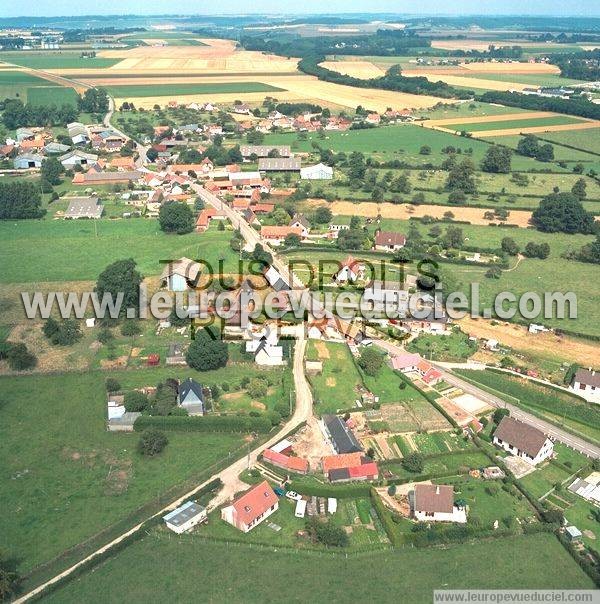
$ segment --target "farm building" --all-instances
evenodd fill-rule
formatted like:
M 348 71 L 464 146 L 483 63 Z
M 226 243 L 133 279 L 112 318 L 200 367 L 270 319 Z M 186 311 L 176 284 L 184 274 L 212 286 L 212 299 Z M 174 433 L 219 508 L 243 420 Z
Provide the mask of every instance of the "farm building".
M 322 163 L 312 166 L 308 166 L 301 168 L 300 173 L 301 179 L 306 180 L 329 180 L 333 178 L 334 173 L 333 168 Z
M 77 122 L 74 122 L 67 124 L 68 135 L 71 139 L 74 145 L 84 145 L 90 142 L 88 132 L 84 124 Z
M 570 387 L 572 391 L 586 399 L 589 402 L 600 403 L 600 372 L 596 371 L 591 368 L 588 369 L 580 368 L 576 372 Z
M 289 157 L 281 157 L 279 158 L 260 158 L 258 162 L 258 170 L 261 172 L 276 171 L 299 172 L 301 168 L 301 163 L 300 159 Z
M 508 452 L 525 460 L 534 465 L 552 456 L 553 452 L 553 443 L 544 433 L 536 428 L 509 416 L 504 416 L 496 429 L 493 436 L 493 443 Z
M 205 413 L 205 400 L 202 386 L 191 378 L 188 378 L 180 384 L 177 400 L 178 405 L 188 411 L 189 416 L 202 415 Z
M 87 153 L 75 148 L 74 150 L 70 151 L 59 157 L 59 160 L 66 169 L 72 168 L 77 165 L 81 166 L 93 164 L 98 160 L 98 155 Z
M 246 533 L 259 524 L 275 512 L 278 508 L 278 500 L 277 496 L 266 480 L 252 488 L 233 501 L 231 505 L 224 507 L 221 512 L 221 518 L 225 521 Z
M 71 183 L 77 185 L 90 186 L 108 184 L 126 184 L 140 180 L 142 177 L 142 173 L 137 171 L 125 172 L 95 172 L 91 170 L 86 173 L 76 173 Z
M 195 526 L 200 523 L 207 520 L 207 509 L 193 501 L 189 501 L 163 517 L 164 522 L 169 529 L 178 534 L 181 534 L 188 531 Z
M 286 455 L 283 453 L 275 451 L 271 449 L 266 449 L 263 453 L 263 459 L 272 464 L 283 469 L 302 474 L 308 474 L 309 466 L 308 460 L 297 457 Z
M 273 245 L 281 245 L 287 236 L 293 234 L 297 235 L 301 238 L 303 238 L 303 231 L 301 227 L 281 226 L 262 226 L 260 232 L 261 239 L 266 241 Z
M 17 156 L 13 161 L 13 165 L 15 169 L 22 169 L 37 168 L 41 167 L 42 163 L 45 158 L 38 154 L 30 153 L 26 153 Z
M 360 444 L 352 431 L 341 418 L 335 415 L 324 415 L 322 420 L 324 428 L 333 448 L 338 454 L 342 454 L 358 452 L 362 452 L 362 448 Z
M 276 154 L 279 157 L 291 157 L 291 151 L 290 146 L 256 145 L 242 145 L 240 147 L 240 151 L 245 160 L 255 155 L 258 158 L 266 158 L 270 155 Z
M 65 219 L 78 219 L 82 218 L 91 219 L 99 219 L 103 212 L 104 206 L 99 203 L 98 197 L 78 197 L 69 199 L 69 205 L 64 216 Z
M 201 272 L 201 268 L 200 264 L 182 256 L 179 260 L 166 264 L 161 275 L 161 283 L 166 286 L 169 291 L 180 292 L 188 290 L 196 285 Z
M 62 144 L 55 141 L 49 143 L 44 147 L 44 151 L 47 155 L 54 154 L 63 154 L 70 150 L 70 146 L 68 145 Z
M 330 482 L 344 482 L 360 480 L 376 480 L 378 477 L 378 468 L 375 462 L 361 452 L 350 453 L 328 456 L 323 458 L 322 462 L 323 472 Z
M 412 506 L 415 519 L 422 522 L 438 521 L 449 522 L 466 523 L 467 520 L 465 508 L 454 505 L 454 490 L 453 486 L 429 484 L 416 484 L 412 493 Z

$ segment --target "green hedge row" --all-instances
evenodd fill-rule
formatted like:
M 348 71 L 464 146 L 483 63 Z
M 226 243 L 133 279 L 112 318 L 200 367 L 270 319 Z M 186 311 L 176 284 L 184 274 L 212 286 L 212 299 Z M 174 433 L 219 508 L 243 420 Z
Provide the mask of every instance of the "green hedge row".
M 387 511 L 375 489 L 371 487 L 370 492 L 370 497 L 373 508 L 377 514 L 378 517 L 390 542 L 394 547 L 401 544 L 392 519 L 390 513 Z
M 267 417 L 237 416 L 197 416 L 192 417 L 182 416 L 143 416 L 138 417 L 134 424 L 135 431 L 143 431 L 147 429 L 156 429 L 168 431 L 193 432 L 214 432 L 245 433 L 249 432 L 266 433 L 270 432 L 273 426 L 271 422 Z
M 311 496 L 339 498 L 341 499 L 350 498 L 365 497 L 369 496 L 371 485 L 368 483 L 338 485 L 316 484 L 302 481 L 302 478 L 291 480 L 290 489 L 302 494 Z

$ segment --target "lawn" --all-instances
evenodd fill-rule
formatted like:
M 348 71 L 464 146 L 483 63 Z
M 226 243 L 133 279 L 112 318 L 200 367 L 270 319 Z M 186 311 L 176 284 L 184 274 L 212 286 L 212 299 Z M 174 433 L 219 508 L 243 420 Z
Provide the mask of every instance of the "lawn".
M 4 70 L 0 70 L 0 87 L 4 86 L 19 85 L 48 85 L 49 81 L 27 72 L 22 71 Z
M 213 228 L 201 234 L 169 235 L 162 232 L 157 221 L 140 219 L 126 220 L 70 221 L 32 220 L 0 222 L 0 255 L 3 259 L 3 268 L 0 281 L 6 283 L 15 282 L 95 280 L 100 272 L 110 263 L 123 258 L 133 257 L 138 263 L 138 267 L 144 276 L 161 274 L 163 266 L 161 260 L 174 259 L 184 256 L 208 261 L 213 266 L 216 274 L 219 259 L 223 257 L 225 272 L 237 272 L 237 255 L 229 248 L 230 233 Z
M 489 147 L 487 143 L 411 124 L 385 126 L 363 130 L 351 130 L 347 132 L 327 132 L 324 138 L 317 134 L 308 136 L 308 140 L 299 140 L 296 134 L 266 134 L 264 144 L 291 144 L 293 151 L 311 152 L 313 141 L 323 147 L 338 152 L 348 153 L 358 151 L 384 161 L 400 160 L 412 164 L 434 163 L 439 164 L 448 156 L 441 151 L 450 145 L 465 152 L 472 148 L 471 157 L 475 163 L 479 163 Z M 525 171 L 540 166 L 539 162 L 528 157 L 514 156 L 512 169 Z M 426 155 L 419 152 L 424 145 L 430 147 L 431 153 Z
M 407 404 L 415 400 L 426 402 L 419 392 L 412 386 L 401 379 L 386 362 L 380 369 L 375 376 L 369 376 L 364 373 L 364 382 L 371 392 L 378 396 L 380 404 L 402 402 Z
M 56 86 L 49 86 L 45 87 L 35 87 L 27 89 L 27 99 L 29 104 L 34 105 L 54 105 L 59 106 L 66 104 L 76 106 L 78 98 L 77 92 L 73 88 Z
M 493 119 L 488 121 L 473 123 L 468 123 L 444 124 L 443 128 L 451 129 L 458 132 L 462 131 L 473 132 L 492 130 L 502 130 L 514 128 L 521 128 L 559 125 L 581 123 L 582 119 L 566 116 L 551 116 L 546 117 L 523 119 L 519 119 L 504 121 L 493 121 Z
M 462 475 L 466 473 L 471 469 L 477 469 L 485 467 L 489 464 L 489 459 L 483 452 L 466 450 L 461 452 L 442 456 L 425 458 L 422 475 L 429 475 L 434 474 L 451 476 L 454 475 Z M 419 476 L 406 470 L 401 463 L 385 464 L 385 469 L 390 470 L 395 478 L 419 480 Z
M 549 462 L 547 462 L 537 467 L 535 471 L 523 477 L 521 480 L 526 489 L 539 499 L 554 488 L 559 483 L 561 483 L 569 477 L 569 474 L 557 466 Z
M 22 53 L 13 53 L 9 52 L 0 54 L 0 58 L 3 62 L 31 68 L 44 70 L 49 69 L 81 69 L 86 68 L 101 69 L 111 67 L 123 59 L 112 59 L 95 57 L 83 58 L 80 56 L 81 52 L 53 52 L 45 51 L 42 53 L 34 53 L 30 52 Z
M 477 371 L 458 369 L 457 373 L 500 393 L 504 393 L 512 397 L 511 402 L 519 398 L 519 406 L 538 415 L 558 425 L 564 425 L 565 429 L 582 435 L 592 442 L 600 442 L 600 408 L 596 405 L 588 403 L 579 398 L 521 378 L 489 371 Z
M 572 146 L 585 151 L 589 151 L 600 154 L 600 128 L 587 130 L 570 132 L 568 131 L 557 133 L 544 133 L 543 138 L 556 142 L 558 144 L 564 144 Z
M 435 361 L 460 362 L 466 360 L 477 351 L 477 347 L 476 343 L 470 341 L 467 335 L 458 329 L 453 329 L 451 334 L 443 336 L 427 334 L 421 334 L 407 345 L 408 352 L 418 353 L 424 358 Z
M 120 99 L 127 98 L 203 94 L 270 92 L 282 91 L 284 89 L 258 82 L 228 82 L 224 83 L 186 84 L 144 85 L 109 86 L 105 89 L 113 96 Z
M 320 341 L 310 340 L 306 358 L 314 360 L 320 359 L 323 364 L 323 374 L 308 377 L 314 390 L 315 398 L 315 409 L 318 414 L 334 413 L 339 409 L 347 410 L 355 406 L 355 400 L 360 398 L 358 390 L 361 384 L 361 378 L 353 362 L 348 346 L 343 343 L 328 343 Z
M 142 458 L 135 449 L 139 436 L 133 433 L 108 433 L 105 426 L 106 400 L 104 385 L 106 374 L 99 372 L 1 378 L 0 437 L 2 444 L 0 483 L 0 507 L 5 512 L 0 519 L 3 548 L 10 555 L 21 559 L 21 570 L 27 571 L 125 517 L 142 505 L 149 503 L 162 492 L 193 477 L 202 475 L 207 468 L 239 447 L 240 437 L 226 434 L 170 433 L 166 450 L 155 459 Z
M 456 589 L 476 588 L 497 589 L 591 589 L 595 586 L 552 535 L 545 534 L 498 539 L 443 548 L 411 549 L 392 552 L 373 552 L 348 558 L 297 551 L 272 551 L 207 541 L 190 535 L 175 538 L 156 530 L 143 540 L 127 548 L 101 566 L 47 597 L 46 601 L 64 604 L 95 600 L 101 592 L 113 602 L 196 601 L 200 592 L 204 601 L 237 603 L 272 602 L 283 593 L 289 602 L 326 601 L 353 603 L 359 600 L 382 602 L 397 601 L 399 592 L 403 601 L 428 604 L 432 601 L 432 591 L 439 588 Z M 342 577 L 344 581 L 343 587 L 331 577 Z M 222 569 L 236 569 L 225 576 Z

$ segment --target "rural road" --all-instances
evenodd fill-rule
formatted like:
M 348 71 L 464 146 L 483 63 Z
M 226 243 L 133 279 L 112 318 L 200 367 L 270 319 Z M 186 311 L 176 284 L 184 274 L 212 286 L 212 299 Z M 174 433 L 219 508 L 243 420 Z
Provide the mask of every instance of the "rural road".
M 508 403 L 499 397 L 493 395 L 450 372 L 442 366 L 432 363 L 443 375 L 445 381 L 482 400 L 494 407 L 500 407 L 508 409 L 512 416 L 536 427 L 552 438 L 592 458 L 600 458 L 600 448 L 564 430 L 525 411 L 514 405 Z M 405 354 L 405 350 L 386 341 L 380 340 L 373 342 L 391 355 Z
M 304 373 L 304 359 L 306 347 L 306 340 L 302 337 L 303 331 L 299 329 L 299 337 L 296 342 L 293 360 L 293 372 L 296 401 L 294 413 L 278 432 L 267 441 L 251 451 L 245 456 L 223 470 L 215 474 L 199 485 L 145 520 L 65 570 L 51 579 L 15 600 L 13 604 L 21 604 L 29 600 L 60 580 L 67 577 L 76 571 L 82 565 L 113 548 L 129 536 L 139 531 L 145 522 L 154 518 L 162 516 L 195 496 L 198 491 L 216 479 L 221 479 L 225 486 L 209 504 L 207 509 L 211 510 L 226 502 L 238 491 L 248 487 L 238 477 L 241 472 L 248 467 L 248 459 L 251 465 L 255 463 L 260 453 L 270 446 L 278 442 L 287 434 L 312 417 L 312 409 L 313 403 L 312 394 Z

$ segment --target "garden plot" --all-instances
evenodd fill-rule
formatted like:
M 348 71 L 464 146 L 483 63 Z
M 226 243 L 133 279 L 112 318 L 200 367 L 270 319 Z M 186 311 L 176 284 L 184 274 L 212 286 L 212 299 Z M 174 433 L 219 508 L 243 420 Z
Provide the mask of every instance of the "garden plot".
M 461 393 L 457 390 L 457 395 L 449 397 L 453 403 L 460 407 L 468 413 L 475 415 L 479 415 L 491 409 L 489 405 L 480 399 L 471 394 L 465 393 Z
M 473 415 L 462 408 L 449 398 L 445 397 L 436 398 L 436 402 L 443 407 L 446 412 L 461 426 L 465 426 L 475 419 Z

